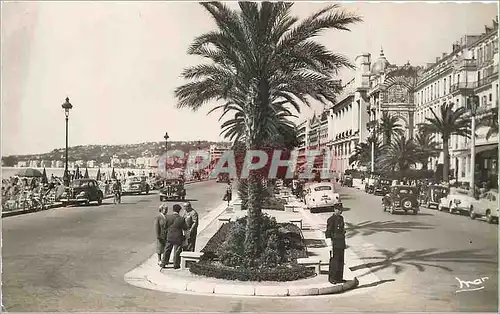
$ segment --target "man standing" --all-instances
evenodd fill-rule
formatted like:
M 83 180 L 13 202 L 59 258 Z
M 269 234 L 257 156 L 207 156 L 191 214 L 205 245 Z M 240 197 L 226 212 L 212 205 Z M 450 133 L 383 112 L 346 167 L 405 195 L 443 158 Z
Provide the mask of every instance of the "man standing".
M 326 237 L 331 239 L 332 244 L 333 258 L 333 265 L 335 265 L 334 269 L 331 269 L 329 275 L 329 281 L 332 283 L 337 283 L 344 282 L 343 278 L 344 260 L 344 252 L 346 247 L 345 238 L 345 226 L 341 208 L 335 208 L 334 214 L 327 220 L 327 224 Z
M 184 205 L 186 225 L 187 225 L 188 229 L 186 232 L 186 243 L 185 250 L 188 251 L 194 252 L 195 248 L 197 234 L 197 230 L 199 221 L 198 213 L 192 207 L 190 202 L 186 202 Z
M 182 207 L 176 203 L 173 207 L 173 214 L 166 216 L 166 221 L 167 235 L 165 248 L 160 265 L 160 271 L 168 264 L 172 250 L 174 251 L 174 269 L 180 269 L 180 255 L 182 251 L 182 245 L 184 240 L 184 236 L 183 231 L 188 229 L 184 217 L 180 216 L 179 213 Z
M 156 244 L 156 249 L 158 257 L 158 265 L 162 264 L 161 263 L 161 258 L 165 248 L 167 234 L 166 221 L 166 217 L 168 210 L 167 204 L 163 203 L 159 208 L 159 213 L 155 220 Z

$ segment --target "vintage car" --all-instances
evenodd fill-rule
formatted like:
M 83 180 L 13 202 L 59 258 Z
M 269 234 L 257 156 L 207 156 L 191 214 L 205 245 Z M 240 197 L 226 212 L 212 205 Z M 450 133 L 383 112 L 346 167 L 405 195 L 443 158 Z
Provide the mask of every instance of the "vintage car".
M 147 177 L 145 176 L 131 176 L 126 179 L 122 186 L 122 193 L 123 195 L 128 194 L 143 194 L 141 193 L 149 194 L 149 192 L 150 188 L 148 183 L 147 182 Z
M 97 181 L 93 179 L 78 179 L 71 182 L 69 187 L 61 194 L 60 200 L 63 205 L 76 204 L 88 204 L 91 202 L 97 202 L 98 206 L 102 204 L 103 194 L 101 190 Z
M 337 208 L 342 208 L 342 204 L 339 193 L 336 193 L 333 183 L 327 182 L 321 182 L 319 183 L 314 183 L 306 185 L 304 198 L 305 206 L 312 213 L 316 212 L 320 209 Z
M 471 196 L 469 191 L 464 189 L 458 188 L 450 188 L 449 194 L 440 199 L 438 206 L 438 210 L 443 211 L 447 211 L 452 214 L 456 213 L 465 214 L 469 215 L 471 209 L 476 202 L 475 198 Z
M 411 210 L 414 214 L 418 214 L 419 210 L 419 203 L 417 197 L 418 190 L 416 186 L 396 185 L 390 188 L 390 192 L 382 198 L 382 204 L 384 212 L 389 211 L 392 215 L 396 211 L 404 211 L 406 215 Z
M 230 182 L 230 178 L 229 173 L 220 173 L 217 175 L 216 182 L 219 183 L 228 183 Z
M 164 179 L 164 184 L 163 188 L 160 189 L 159 193 L 161 202 L 172 199 L 179 200 L 185 200 L 186 192 L 184 185 L 184 181 L 180 179 L 166 179 L 165 181 Z
M 342 184 L 342 186 L 352 187 L 353 185 L 353 179 L 352 175 L 347 174 L 346 176 L 345 174 Z
M 369 178 L 368 177 L 367 182 L 365 185 L 365 192 L 370 194 L 374 193 L 374 187 L 376 179 L 374 178 Z
M 375 180 L 373 187 L 373 194 L 376 195 L 385 195 L 389 193 L 391 185 L 392 185 L 392 180 L 382 178 L 380 179 Z
M 494 221 L 498 222 L 499 215 L 498 192 L 497 190 L 490 190 L 480 196 L 479 200 L 476 201 L 471 209 L 469 214 L 471 219 L 475 219 L 477 217 L 485 217 L 488 223 L 493 223 Z
M 424 206 L 430 209 L 430 208 L 434 207 L 437 209 L 441 199 L 442 198 L 447 196 L 449 192 L 449 188 L 445 186 L 439 185 L 427 185 L 429 186 L 422 187 L 420 204 Z

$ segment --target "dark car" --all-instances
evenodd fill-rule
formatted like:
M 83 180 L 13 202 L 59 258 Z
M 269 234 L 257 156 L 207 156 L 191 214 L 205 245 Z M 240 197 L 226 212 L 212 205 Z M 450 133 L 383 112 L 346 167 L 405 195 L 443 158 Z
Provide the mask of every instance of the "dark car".
M 431 186 L 422 187 L 421 197 L 421 201 L 420 203 L 428 208 L 430 208 L 434 207 L 437 209 L 441 199 L 445 197 L 449 194 L 450 190 L 448 187 L 440 185 L 429 185 Z
M 184 185 L 184 181 L 180 179 L 166 179 L 164 182 L 164 186 L 160 189 L 159 193 L 160 197 L 160 201 L 165 201 L 170 199 L 179 200 L 185 200 L 186 192 Z
M 413 186 L 397 185 L 391 187 L 390 192 L 384 196 L 382 200 L 383 208 L 384 212 L 388 211 L 392 214 L 396 211 L 403 211 L 407 214 L 410 210 L 415 214 L 419 213 L 418 191 L 417 187 Z
M 385 195 L 389 193 L 392 182 L 391 180 L 383 178 L 384 179 L 379 179 L 375 181 L 373 189 L 374 192 L 372 193 L 375 195 Z
M 103 193 L 100 189 L 97 181 L 93 179 L 78 179 L 71 182 L 69 188 L 61 195 L 60 200 L 64 205 L 73 204 L 88 204 L 91 202 L 97 202 L 98 206 L 102 204 L 103 197 Z
M 345 174 L 342 185 L 344 186 L 351 187 L 353 186 L 353 177 L 351 175 L 347 174 L 346 176 Z

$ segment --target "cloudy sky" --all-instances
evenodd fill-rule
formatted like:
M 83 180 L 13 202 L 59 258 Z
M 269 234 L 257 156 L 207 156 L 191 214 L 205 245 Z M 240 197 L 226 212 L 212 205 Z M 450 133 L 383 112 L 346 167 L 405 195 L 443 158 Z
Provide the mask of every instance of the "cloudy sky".
M 74 107 L 70 114 L 70 145 L 135 143 L 147 141 L 160 141 L 167 130 L 173 140 L 219 140 L 220 126 L 217 113 L 206 116 L 210 106 L 198 112 L 176 109 L 173 90 L 183 82 L 178 76 L 184 67 L 199 62 L 196 58 L 186 55 L 187 47 L 195 36 L 214 28 L 214 24 L 199 4 L 182 2 L 67 2 L 2 2 L 2 15 L 2 155 L 46 152 L 65 145 L 64 116 L 61 105 L 67 95 Z M 327 32 L 319 40 L 333 50 L 352 58 L 363 52 L 370 52 L 376 59 L 382 45 L 386 56 L 391 63 L 403 64 L 408 61 L 415 65 L 431 62 L 442 53 L 450 51 L 452 43 L 466 33 L 475 34 L 483 32 L 485 23 L 490 26 L 497 12 L 497 3 L 343 3 L 344 9 L 363 16 L 364 22 L 353 26 L 351 32 Z M 300 16 L 306 16 L 323 7 L 324 3 L 299 2 L 295 4 L 293 12 Z M 302 116 L 308 116 L 322 107 L 303 110 Z M 341 76 L 345 81 L 354 74 L 344 71 Z

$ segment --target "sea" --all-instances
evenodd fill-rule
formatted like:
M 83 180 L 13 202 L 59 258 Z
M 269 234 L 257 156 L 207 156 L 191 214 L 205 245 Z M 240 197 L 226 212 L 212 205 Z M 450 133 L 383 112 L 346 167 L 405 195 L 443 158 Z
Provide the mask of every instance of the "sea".
M 115 168 L 115 174 L 118 176 L 122 176 L 130 171 L 137 175 L 149 175 L 149 172 L 153 173 L 157 173 L 157 169 L 144 169 L 122 168 Z M 1 167 L 1 178 L 8 178 L 14 176 L 21 170 L 28 168 L 12 167 Z M 64 172 L 64 168 L 45 168 L 48 179 L 53 174 L 54 176 L 59 177 L 63 177 Z M 89 178 L 96 178 L 99 168 L 88 168 Z M 100 168 L 101 174 L 105 174 L 108 176 L 110 176 L 112 172 L 112 168 Z M 81 173 L 85 175 L 85 168 L 80 168 Z M 38 170 L 43 173 L 43 168 L 32 168 Z M 69 169 L 70 172 L 76 169 Z

